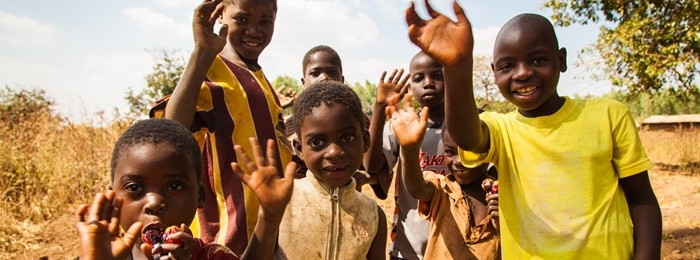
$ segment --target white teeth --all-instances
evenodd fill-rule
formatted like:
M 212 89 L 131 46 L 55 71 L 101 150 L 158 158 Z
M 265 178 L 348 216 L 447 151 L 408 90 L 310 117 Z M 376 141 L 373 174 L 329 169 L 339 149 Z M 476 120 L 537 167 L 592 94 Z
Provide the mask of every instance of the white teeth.
M 531 94 L 538 88 L 536 87 L 523 87 L 525 88 L 520 88 L 515 90 L 518 94 L 525 95 Z
M 245 43 L 247 46 L 256 47 L 260 46 L 260 43 L 252 42 L 245 42 Z

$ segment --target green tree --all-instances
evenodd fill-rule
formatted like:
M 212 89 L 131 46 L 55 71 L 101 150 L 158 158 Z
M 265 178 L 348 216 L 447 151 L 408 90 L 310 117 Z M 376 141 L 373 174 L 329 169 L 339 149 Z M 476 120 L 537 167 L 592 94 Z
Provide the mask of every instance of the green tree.
M 41 89 L 28 89 L 22 88 L 14 89 L 7 86 L 0 90 L 0 121 L 11 127 L 20 123 L 23 121 L 35 119 L 38 116 L 45 116 L 56 117 L 53 110 L 55 102 L 47 96 L 45 90 Z
M 129 88 L 126 94 L 125 98 L 128 102 L 130 106 L 130 113 L 139 115 L 142 114 L 147 114 L 151 106 L 157 99 L 172 93 L 180 78 L 186 64 L 183 54 L 178 50 L 168 50 L 158 49 L 149 51 L 153 56 L 156 63 L 153 67 L 153 71 L 145 76 L 146 86 L 137 93 L 134 89 Z
M 377 85 L 370 82 L 370 81 L 366 80 L 363 85 L 359 82 L 357 82 L 353 85 L 350 86 L 355 92 L 358 96 L 361 102 L 362 106 L 364 112 L 371 116 L 373 111 L 372 111 L 376 97 Z
M 621 90 L 631 96 L 641 93 L 653 94 L 668 88 L 683 92 L 697 91 L 696 78 L 700 70 L 700 0 L 661 0 L 639 1 L 599 0 L 545 0 L 544 7 L 553 10 L 552 18 L 557 26 L 568 26 L 576 23 L 581 24 L 605 22 L 601 28 L 598 40 L 590 47 L 583 50 L 582 54 L 597 54 L 602 58 L 590 65 L 603 68 L 603 75 Z

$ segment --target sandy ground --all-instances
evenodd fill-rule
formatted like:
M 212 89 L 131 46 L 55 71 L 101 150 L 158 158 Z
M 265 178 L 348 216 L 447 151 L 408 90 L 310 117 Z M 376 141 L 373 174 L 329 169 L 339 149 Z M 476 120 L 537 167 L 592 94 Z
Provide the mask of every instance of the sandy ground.
M 663 230 L 662 259 L 700 259 L 700 174 L 674 169 L 664 169 L 658 167 L 650 171 L 651 180 L 663 213 Z M 0 217 L 0 259 L 72 259 L 76 256 L 77 248 L 77 237 L 72 221 L 72 213 L 74 208 L 66 209 L 66 214 L 55 219 L 44 223 L 15 222 Z M 390 195 L 388 199 L 379 203 L 387 214 L 390 222 L 393 211 L 393 196 Z M 371 195 L 371 191 L 368 188 L 364 192 Z

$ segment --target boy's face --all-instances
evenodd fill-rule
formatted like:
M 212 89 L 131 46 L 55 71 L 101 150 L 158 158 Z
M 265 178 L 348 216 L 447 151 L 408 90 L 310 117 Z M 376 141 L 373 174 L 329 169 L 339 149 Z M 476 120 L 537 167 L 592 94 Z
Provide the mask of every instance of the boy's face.
M 360 122 L 343 106 L 334 103 L 332 107 L 321 104 L 302 120 L 300 131 L 300 143 L 297 143 L 296 151 L 301 151 L 300 156 L 304 161 L 309 170 L 317 177 L 333 188 L 345 185 L 359 168 L 362 162 L 364 152 L 368 149 L 369 133 L 362 128 Z
M 441 106 L 444 104 L 444 83 L 442 70 L 442 66 L 436 61 L 426 54 L 424 54 L 413 59 L 410 65 L 410 85 L 413 96 L 421 106 L 426 106 L 430 108 Z
M 301 80 L 304 89 L 324 80 L 331 80 L 340 82 L 344 82 L 344 78 L 339 64 L 337 64 L 337 60 L 334 61 L 334 56 L 322 50 L 311 55 L 308 63 L 305 69 L 303 78 Z
M 457 183 L 462 184 L 470 184 L 477 180 L 486 173 L 487 164 L 482 164 L 474 168 L 469 168 L 464 166 L 461 162 L 459 157 L 457 144 L 453 141 L 451 137 L 447 132 L 443 130 L 444 155 L 446 168 L 448 169 L 448 173 L 453 175 Z
M 188 153 L 179 153 L 168 144 L 145 144 L 137 145 L 123 151 L 115 167 L 115 172 L 112 187 L 117 197 L 123 199 L 120 221 L 123 228 L 128 229 L 134 222 L 141 221 L 144 225 L 142 232 L 153 228 L 162 229 L 174 225 L 179 226 L 183 223 L 189 225 L 193 219 L 198 207 L 203 207 L 203 188 L 200 181 L 196 176 L 193 160 Z
M 512 30 L 499 36 L 494 51 L 494 60 L 492 64 L 496 83 L 505 99 L 517 106 L 521 111 L 546 115 L 554 113 L 559 107 L 550 105 L 552 101 L 558 99 L 557 88 L 560 72 L 566 72 L 566 52 L 564 48 L 558 49 L 555 36 L 537 32 L 545 30 L 538 30 L 536 26 L 527 30 L 519 29 Z
M 219 21 L 220 23 L 228 25 L 228 41 L 239 55 L 248 60 L 257 60 L 259 56 L 270 42 L 274 32 L 274 26 L 276 15 L 272 1 L 246 0 L 238 0 L 233 4 L 226 5 Z

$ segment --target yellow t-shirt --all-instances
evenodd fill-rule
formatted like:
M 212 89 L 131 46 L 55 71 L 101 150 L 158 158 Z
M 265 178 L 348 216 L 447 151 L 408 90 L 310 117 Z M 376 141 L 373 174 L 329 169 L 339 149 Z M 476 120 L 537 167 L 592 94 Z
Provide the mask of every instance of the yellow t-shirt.
M 516 111 L 507 114 L 483 113 L 480 118 L 488 125 L 490 132 L 490 150 L 479 159 L 495 163 L 499 173 L 499 194 L 502 253 L 504 259 L 630 259 L 633 254 L 633 228 L 624 193 L 617 182 L 621 179 L 647 170 L 653 167 L 641 144 L 633 119 L 624 104 L 608 99 L 574 100 L 567 98 L 563 107 L 553 115 L 534 118 L 526 118 Z

